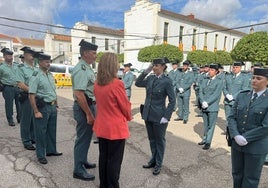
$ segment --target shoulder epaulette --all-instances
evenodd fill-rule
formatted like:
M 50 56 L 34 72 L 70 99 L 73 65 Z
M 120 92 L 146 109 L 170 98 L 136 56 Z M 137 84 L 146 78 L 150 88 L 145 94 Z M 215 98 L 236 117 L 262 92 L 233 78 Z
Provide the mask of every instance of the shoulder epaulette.
M 82 70 L 86 70 L 86 67 L 83 63 L 81 66 Z
M 247 93 L 251 91 L 249 90 L 244 90 L 240 91 L 240 93 Z
M 17 66 L 20 68 L 24 66 L 25 65 L 22 63 Z
M 33 76 L 37 76 L 38 72 L 39 71 L 34 71 L 32 75 Z

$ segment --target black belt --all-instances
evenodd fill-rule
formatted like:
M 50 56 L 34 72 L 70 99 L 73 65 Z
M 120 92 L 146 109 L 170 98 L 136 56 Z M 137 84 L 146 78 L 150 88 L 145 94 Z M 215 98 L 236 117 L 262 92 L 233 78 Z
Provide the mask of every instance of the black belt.
M 53 101 L 49 102 L 44 102 L 48 105 L 55 105 L 56 103 L 56 101 Z

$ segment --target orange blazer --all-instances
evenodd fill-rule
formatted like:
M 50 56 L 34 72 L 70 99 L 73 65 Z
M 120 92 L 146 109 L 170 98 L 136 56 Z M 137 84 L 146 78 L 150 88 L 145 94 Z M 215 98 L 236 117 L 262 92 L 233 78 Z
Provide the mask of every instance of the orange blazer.
M 93 128 L 93 130 L 97 136 L 103 138 L 111 140 L 124 139 L 128 138 L 130 135 L 128 127 L 128 121 L 132 120 L 131 111 L 131 104 L 127 98 L 123 82 L 118 79 L 114 79 L 112 82 L 105 86 L 101 86 L 95 83 L 94 88 L 94 92 L 96 100 L 96 116 Z

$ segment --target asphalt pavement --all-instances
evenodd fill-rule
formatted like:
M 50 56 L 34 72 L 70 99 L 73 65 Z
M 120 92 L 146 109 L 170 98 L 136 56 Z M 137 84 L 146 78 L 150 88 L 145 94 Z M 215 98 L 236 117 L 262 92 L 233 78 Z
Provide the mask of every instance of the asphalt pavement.
M 197 110 L 194 104 L 194 91 L 192 94 L 190 105 L 190 117 L 188 123 L 184 124 L 180 121 L 173 121 L 176 117 L 176 113 L 174 112 L 168 127 L 166 137 L 166 149 L 162 171 L 158 176 L 154 176 L 151 169 L 143 169 L 142 165 L 148 162 L 150 158 L 150 150 L 144 123 L 139 113 L 139 105 L 144 102 L 145 90 L 141 88 L 138 88 L 132 85 L 133 93 L 131 100 L 132 104 L 132 111 L 134 119 L 129 123 L 131 137 L 127 140 L 125 150 L 120 179 L 120 188 L 228 188 L 232 187 L 230 149 L 227 145 L 224 135 L 221 135 L 225 127 L 225 121 L 223 105 L 221 106 L 212 144 L 211 149 L 205 151 L 197 143 L 201 141 L 203 130 L 202 118 L 196 116 Z M 97 163 L 97 168 L 88 170 L 96 176 L 95 180 L 89 182 L 73 179 L 72 175 L 73 171 L 73 149 L 75 137 L 75 128 L 76 124 L 73 118 L 72 106 L 73 102 L 71 88 L 66 87 L 57 89 L 59 103 L 57 137 L 57 147 L 59 152 L 63 152 L 63 155 L 58 157 L 47 157 L 48 164 L 42 165 L 38 162 L 34 151 L 25 150 L 21 142 L 20 135 L 20 127 L 17 123 L 15 127 L 9 127 L 5 117 L 4 100 L 0 96 L 0 165 L 0 188 L 81 188 L 88 187 L 92 188 L 99 187 L 98 168 L 98 145 L 92 142 L 89 150 L 88 159 L 91 162 Z M 268 168 L 264 167 L 262 173 L 260 184 L 260 188 L 268 188 Z

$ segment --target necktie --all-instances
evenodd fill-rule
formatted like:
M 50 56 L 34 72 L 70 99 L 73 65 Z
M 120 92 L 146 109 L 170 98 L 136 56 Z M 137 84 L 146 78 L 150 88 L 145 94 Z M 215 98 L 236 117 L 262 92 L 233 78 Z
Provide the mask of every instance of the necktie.
M 256 100 L 258 96 L 257 93 L 254 93 L 253 98 L 251 100 L 252 103 Z

